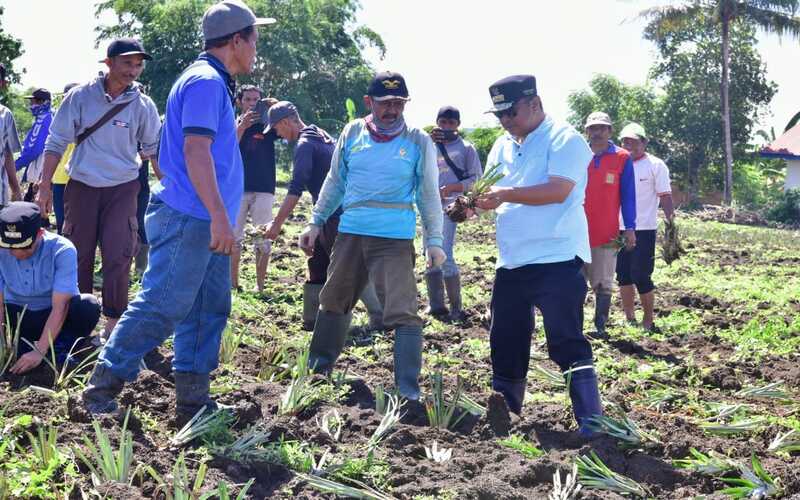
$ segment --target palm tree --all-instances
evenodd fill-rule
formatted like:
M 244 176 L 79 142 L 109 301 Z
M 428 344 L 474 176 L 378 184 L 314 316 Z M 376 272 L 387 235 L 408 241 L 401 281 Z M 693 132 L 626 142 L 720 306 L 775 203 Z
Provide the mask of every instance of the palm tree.
M 733 175 L 733 156 L 730 127 L 729 89 L 730 41 L 730 30 L 732 22 L 739 21 L 755 25 L 767 32 L 781 35 L 788 34 L 795 38 L 800 38 L 800 17 L 794 16 L 800 6 L 800 0 L 688 0 L 681 3 L 651 8 L 641 12 L 640 16 L 650 21 L 649 27 L 659 39 L 671 32 L 678 31 L 690 23 L 694 23 L 703 18 L 711 19 L 720 26 L 721 32 L 722 73 L 721 80 L 721 102 L 725 157 L 724 202 L 730 206 L 732 199 Z

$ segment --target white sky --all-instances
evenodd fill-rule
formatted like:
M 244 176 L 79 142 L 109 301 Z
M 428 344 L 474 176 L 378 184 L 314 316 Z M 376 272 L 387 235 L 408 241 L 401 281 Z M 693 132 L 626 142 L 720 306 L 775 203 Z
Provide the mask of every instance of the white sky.
M 382 0 L 362 0 L 363 8 L 358 19 L 382 35 L 388 49 L 385 59 L 381 62 L 373 52 L 368 56 L 377 68 L 400 71 L 406 78 L 413 98 L 405 110 L 409 123 L 420 126 L 432 123 L 439 105 L 450 104 L 460 107 L 464 126 L 495 123 L 494 118 L 481 113 L 489 106 L 488 85 L 500 78 L 514 73 L 532 73 L 537 76 L 539 89 L 547 112 L 564 119 L 568 112 L 566 97 L 572 90 L 585 88 L 594 73 L 610 73 L 628 83 L 643 83 L 653 59 L 652 45 L 641 38 L 643 22 L 635 20 L 637 12 L 655 3 L 647 0 L 561 0 L 556 2 L 537 0 L 405 0 L 401 2 Z M 94 27 L 100 22 L 111 22 L 113 17 L 98 20 L 94 14 L 96 0 L 0 0 L 5 12 L 2 20 L 5 31 L 21 39 L 25 53 L 15 64 L 16 69 L 25 67 L 23 86 L 43 86 L 55 92 L 69 81 L 86 81 L 104 67 L 97 62 L 104 56 L 105 47 L 94 49 Z M 767 66 L 768 77 L 778 83 L 779 89 L 771 105 L 772 116 L 764 122 L 780 133 L 790 117 L 800 110 L 796 68 L 800 55 L 800 44 L 795 39 L 761 35 L 758 47 Z

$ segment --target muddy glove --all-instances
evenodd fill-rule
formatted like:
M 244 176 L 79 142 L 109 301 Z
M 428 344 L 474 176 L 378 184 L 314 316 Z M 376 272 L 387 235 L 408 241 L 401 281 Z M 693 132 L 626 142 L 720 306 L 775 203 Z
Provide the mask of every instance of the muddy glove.
M 428 268 L 438 268 L 442 266 L 446 259 L 445 251 L 440 247 L 436 246 L 431 246 L 426 249 L 426 253 L 427 263 Z
M 301 234 L 299 238 L 299 245 L 302 250 L 308 255 L 312 255 L 314 246 L 316 241 L 319 236 L 322 227 L 310 223 Z

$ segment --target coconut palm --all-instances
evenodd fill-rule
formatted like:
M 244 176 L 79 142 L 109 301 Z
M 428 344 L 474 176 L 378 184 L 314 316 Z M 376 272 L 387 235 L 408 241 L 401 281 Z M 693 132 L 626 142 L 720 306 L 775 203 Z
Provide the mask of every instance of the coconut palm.
M 687 0 L 687 1 L 651 8 L 641 12 L 640 16 L 650 21 L 649 28 L 660 38 L 671 32 L 678 31 L 689 24 L 704 18 L 709 19 L 720 26 L 722 63 L 721 102 L 725 157 L 724 199 L 726 204 L 730 204 L 732 200 L 733 168 L 733 157 L 730 127 L 729 90 L 730 36 L 731 24 L 735 21 L 756 25 L 768 33 L 774 33 L 780 36 L 788 34 L 795 38 L 800 38 L 800 17 L 794 16 L 800 6 L 800 0 Z

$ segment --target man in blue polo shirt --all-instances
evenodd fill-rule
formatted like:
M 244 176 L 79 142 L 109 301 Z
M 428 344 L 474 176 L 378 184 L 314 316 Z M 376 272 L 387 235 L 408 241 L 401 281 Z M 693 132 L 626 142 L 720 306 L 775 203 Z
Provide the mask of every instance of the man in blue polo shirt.
M 174 354 L 173 362 L 176 396 L 177 424 L 183 423 L 203 407 L 212 410 L 217 406 L 209 397 L 209 375 L 217 366 L 220 341 L 230 310 L 230 255 L 235 243 L 232 225 L 238 210 L 243 190 L 243 167 L 237 139 L 233 100 L 236 75 L 251 73 L 255 61 L 258 33 L 254 27 L 274 23 L 274 18 L 258 19 L 246 5 L 236 0 L 226 0 L 210 7 L 205 13 L 202 22 L 205 50 L 174 83 L 167 100 L 166 115 L 160 148 L 159 163 L 165 176 L 154 189 L 146 218 L 146 230 L 151 247 L 149 265 L 143 276 L 142 289 L 126 311 L 100 355 L 94 373 L 83 395 L 84 404 L 91 413 L 113 412 L 117 406 L 114 400 L 126 382 L 136 379 L 142 357 L 174 333 Z
M 497 165 L 504 176 L 477 204 L 479 208 L 496 210 L 496 237 L 499 253 L 491 303 L 492 316 L 490 341 L 494 389 L 503 395 L 510 411 L 520 414 L 523 403 L 534 322 L 531 312 L 534 305 L 542 314 L 550 358 L 559 365 L 567 381 L 575 415 L 582 435 L 591 435 L 587 419 L 602 412 L 590 344 L 583 335 L 583 306 L 587 288 L 582 272 L 582 263 L 591 261 L 587 222 L 583 207 L 587 177 L 586 166 L 593 155 L 585 141 L 571 126 L 558 123 L 544 112 L 541 99 L 537 94 L 535 77 L 531 75 L 514 75 L 498 81 L 490 87 L 494 113 L 507 133 L 497 139 L 487 159 L 487 165 Z M 498 398 L 492 397 L 490 406 L 497 406 Z
M 442 245 L 442 213 L 438 187 L 437 153 L 431 138 L 424 132 L 406 125 L 402 114 L 409 95 L 405 80 L 399 73 L 385 71 L 375 76 L 364 99 L 372 114 L 346 125 L 336 144 L 328 173 L 312 213 L 312 220 L 300 238 L 300 247 L 311 252 L 327 220 L 342 208 L 342 213 L 328 269 L 328 278 L 319 296 L 320 306 L 311 343 L 309 363 L 318 372 L 329 372 L 342 350 L 353 307 L 368 281 L 373 283 L 384 307 L 383 322 L 386 328 L 394 330 L 394 366 L 396 387 L 401 395 L 411 400 L 418 400 L 420 395 L 418 379 L 421 368 L 422 323 L 417 310 L 417 293 L 414 272 L 416 222 L 415 203 L 421 214 L 428 267 L 440 267 L 446 258 Z
M 58 363 L 65 361 L 71 349 L 90 336 L 99 319 L 100 303 L 92 294 L 79 294 L 77 278 L 77 251 L 66 237 L 44 231 L 39 208 L 35 203 L 13 202 L 0 211 L 0 328 L 8 327 L 14 332 L 19 331 L 18 358 L 9 371 L 16 374 L 23 374 L 39 366 L 52 345 Z

